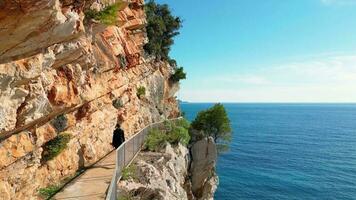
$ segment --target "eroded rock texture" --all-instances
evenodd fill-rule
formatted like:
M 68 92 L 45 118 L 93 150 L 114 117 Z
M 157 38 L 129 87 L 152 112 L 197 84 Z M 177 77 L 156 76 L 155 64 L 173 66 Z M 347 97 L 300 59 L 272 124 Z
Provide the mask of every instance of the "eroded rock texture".
M 121 180 L 118 185 L 121 192 L 119 196 L 135 200 L 147 199 L 164 200 L 213 200 L 218 184 L 218 177 L 215 171 L 217 156 L 217 152 L 216 145 L 213 139 L 209 137 L 193 143 L 190 150 L 181 144 L 174 146 L 167 143 L 164 149 L 157 152 L 141 152 L 131 165 L 131 169 L 134 169 L 133 175 L 126 180 Z
M 216 145 L 212 137 L 208 137 L 196 142 L 192 145 L 191 150 L 192 163 L 190 169 L 191 179 L 192 191 L 197 200 L 210 200 L 214 199 L 214 194 L 217 188 L 218 182 L 218 178 L 216 174 L 215 170 L 217 159 L 217 150 Z
M 168 81 L 174 69 L 165 62 L 159 62 L 143 56 L 143 45 L 148 41 L 143 27 L 146 22 L 142 0 L 119 1 L 111 0 L 23 0 L 19 1 L 3 0 L 0 4 L 0 199 L 39 199 L 38 189 L 53 185 L 74 174 L 78 169 L 92 164 L 112 150 L 111 143 L 113 129 L 118 122 L 128 137 L 147 124 L 168 117 L 176 117 L 179 113 L 177 102 L 174 96 L 178 87 Z M 101 10 L 106 6 L 115 3 L 121 3 L 117 26 L 108 26 L 85 18 L 84 13 L 89 9 Z M 43 161 L 42 157 L 43 145 L 63 132 L 69 133 L 72 137 L 66 149 L 51 161 Z M 66 119 L 65 127 L 58 129 L 53 123 L 59 116 Z M 137 98 L 136 91 L 139 86 L 146 87 L 146 96 Z M 113 101 L 120 102 L 120 106 L 114 106 Z
M 167 200 L 188 200 L 188 194 L 185 185 L 188 173 L 189 163 L 189 152 L 187 148 L 181 145 L 174 147 L 168 144 L 161 152 L 141 152 L 139 155 L 131 165 L 135 169 L 134 173 L 134 177 L 132 177 L 128 180 L 123 180 L 119 182 L 119 189 L 121 192 L 120 197 L 128 197 L 134 200 L 144 199 Z

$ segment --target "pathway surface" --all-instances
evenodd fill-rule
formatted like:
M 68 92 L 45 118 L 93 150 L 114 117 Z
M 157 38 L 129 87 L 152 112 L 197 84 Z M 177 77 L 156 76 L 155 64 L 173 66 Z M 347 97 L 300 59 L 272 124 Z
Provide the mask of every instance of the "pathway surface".
M 107 190 L 110 184 L 113 174 L 115 170 L 115 159 L 116 151 L 112 151 L 110 154 L 105 157 L 100 161 L 93 166 L 88 169 L 82 174 L 72 181 L 53 197 L 53 199 L 60 200 L 101 200 L 105 199 Z

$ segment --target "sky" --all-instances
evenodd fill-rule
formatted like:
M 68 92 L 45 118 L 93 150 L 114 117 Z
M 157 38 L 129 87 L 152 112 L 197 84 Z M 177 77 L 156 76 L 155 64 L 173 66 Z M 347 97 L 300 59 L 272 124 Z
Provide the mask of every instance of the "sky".
M 356 0 L 155 0 L 159 3 L 165 3 L 169 5 L 174 15 L 179 16 L 184 20 L 180 35 L 175 38 L 175 43 L 170 54 L 187 72 L 187 79 L 182 81 L 178 99 L 193 102 L 356 102 Z

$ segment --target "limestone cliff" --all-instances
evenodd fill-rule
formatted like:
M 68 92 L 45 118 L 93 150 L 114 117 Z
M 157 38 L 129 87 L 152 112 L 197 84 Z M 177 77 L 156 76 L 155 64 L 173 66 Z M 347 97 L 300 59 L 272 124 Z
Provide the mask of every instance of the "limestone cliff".
M 143 46 L 147 41 L 144 26 L 146 22 L 142 0 L 23 0 L 19 1 L 3 0 L 0 4 L 0 199 L 39 199 L 38 189 L 55 184 L 75 174 L 77 170 L 94 163 L 113 150 L 111 143 L 113 129 L 118 122 L 125 132 L 125 137 L 128 137 L 144 126 L 161 118 L 178 116 L 179 112 L 175 95 L 179 87 L 168 80 L 174 70 L 168 63 L 156 60 L 143 54 Z M 52 160 L 47 161 L 43 159 L 43 147 L 47 142 L 52 140 L 59 134 L 64 132 L 72 135 L 67 148 Z M 85 13 L 89 10 L 101 10 L 114 3 L 120 3 L 116 25 L 106 25 L 95 20 L 85 18 Z M 139 86 L 146 87 L 146 94 L 140 98 L 136 93 Z

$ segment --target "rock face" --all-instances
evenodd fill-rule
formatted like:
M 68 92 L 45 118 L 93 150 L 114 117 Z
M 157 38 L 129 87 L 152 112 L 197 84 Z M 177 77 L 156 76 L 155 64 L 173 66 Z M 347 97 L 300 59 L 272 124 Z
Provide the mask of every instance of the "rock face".
M 119 189 L 121 192 L 121 197 L 125 196 L 129 196 L 133 199 L 138 199 L 173 200 L 188 200 L 188 195 L 184 187 L 188 173 L 189 161 L 189 154 L 188 149 L 181 145 L 174 148 L 168 143 L 163 153 L 149 152 L 142 152 L 131 165 L 136 167 L 136 177 L 132 179 L 121 181 L 119 183 Z
M 213 138 L 209 137 L 210 138 L 205 138 L 193 144 L 192 149 L 191 147 L 192 162 L 190 170 L 192 187 L 192 191 L 196 199 L 208 200 L 213 199 L 215 191 L 217 188 L 218 182 L 218 178 L 215 172 L 215 168 L 217 159 L 217 149 Z
M 143 27 L 146 22 L 142 0 L 32 0 L 12 1 L 0 1 L 0 200 L 19 199 L 39 199 L 38 190 L 56 184 L 73 175 L 81 168 L 93 164 L 112 150 L 112 132 L 118 122 L 125 132 L 125 137 L 129 137 L 147 124 L 166 118 L 179 116 L 179 112 L 175 95 L 179 87 L 168 80 L 174 70 L 167 62 L 159 62 L 144 56 L 143 45 L 148 41 Z M 107 26 L 93 20 L 85 19 L 85 12 L 91 9 L 101 10 L 112 3 L 120 3 L 117 25 Z M 42 160 L 43 146 L 58 135 L 65 132 L 71 135 L 67 148 L 51 161 Z M 140 98 L 136 95 L 137 88 L 141 86 L 146 87 L 146 94 Z M 64 127 L 59 128 L 54 125 L 58 119 L 65 119 Z M 119 106 L 113 104 L 113 102 L 120 102 Z
M 191 145 L 191 155 L 188 149 L 180 144 L 176 147 L 172 147 L 169 143 L 162 152 L 141 152 L 131 165 L 135 168 L 135 177 L 127 180 L 120 180 L 119 187 L 121 197 L 128 197 L 134 200 L 146 199 L 165 200 L 212 200 L 218 184 L 218 178 L 215 172 L 215 168 L 217 156 L 216 146 L 212 138 L 205 138 Z

